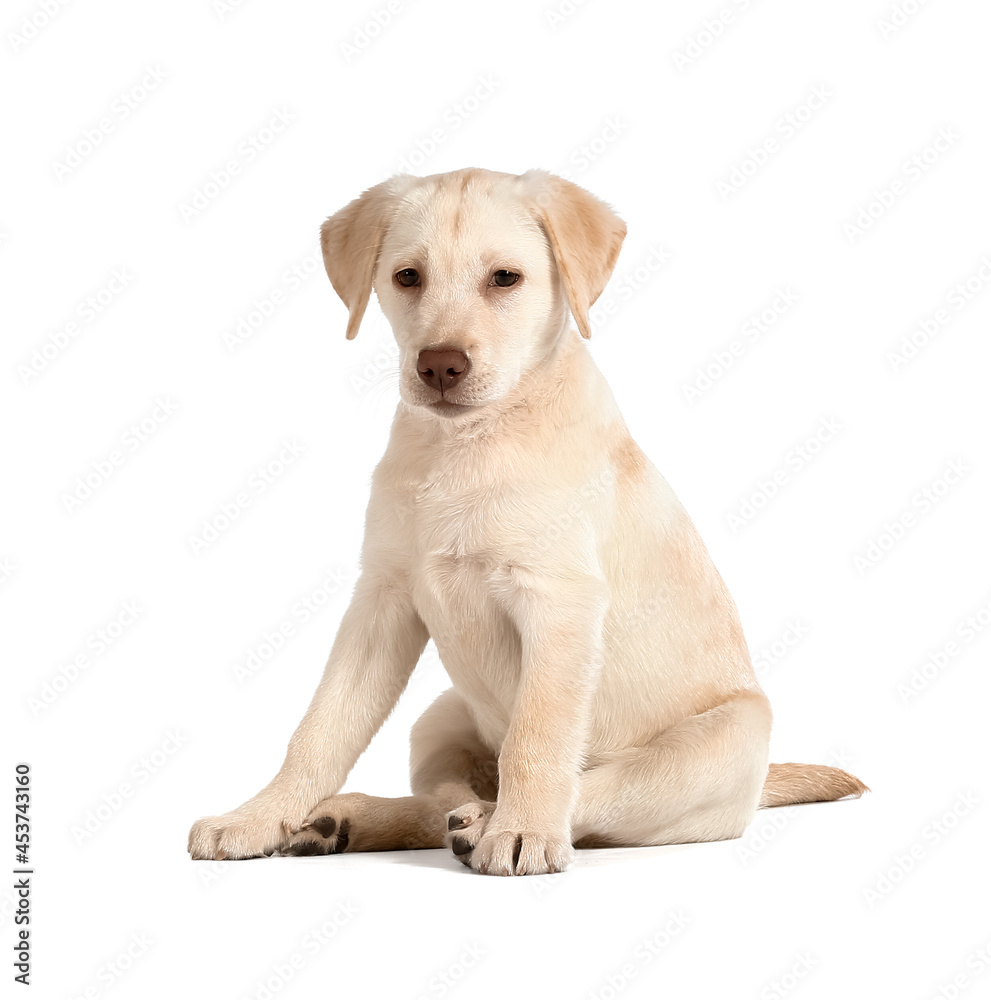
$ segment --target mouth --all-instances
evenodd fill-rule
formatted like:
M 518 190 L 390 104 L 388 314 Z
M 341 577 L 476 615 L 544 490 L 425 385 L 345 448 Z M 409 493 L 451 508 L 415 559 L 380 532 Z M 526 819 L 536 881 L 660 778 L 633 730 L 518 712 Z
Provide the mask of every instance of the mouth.
M 470 405 L 452 403 L 442 399 L 426 405 L 431 412 L 446 417 L 454 417 L 468 412 L 474 408 Z

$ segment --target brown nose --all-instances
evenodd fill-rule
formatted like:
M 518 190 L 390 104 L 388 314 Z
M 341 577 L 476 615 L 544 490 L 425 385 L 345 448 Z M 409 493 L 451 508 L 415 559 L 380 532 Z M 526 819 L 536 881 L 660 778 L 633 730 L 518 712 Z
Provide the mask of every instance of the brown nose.
M 470 366 L 469 360 L 463 352 L 449 348 L 448 350 L 422 350 L 418 357 L 417 370 L 421 379 L 432 388 L 445 392 L 456 386 L 464 377 Z

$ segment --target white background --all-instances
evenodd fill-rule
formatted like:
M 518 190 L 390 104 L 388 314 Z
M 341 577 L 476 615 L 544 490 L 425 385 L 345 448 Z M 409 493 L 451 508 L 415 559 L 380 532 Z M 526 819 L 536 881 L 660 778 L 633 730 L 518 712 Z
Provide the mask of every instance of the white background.
M 19 760 L 33 765 L 33 992 L 40 997 L 492 996 L 589 997 L 985 997 L 988 805 L 989 501 L 988 341 L 991 275 L 988 11 L 979 0 L 793 2 L 642 4 L 588 0 L 579 7 L 402 0 L 362 8 L 309 2 L 48 3 L 8 3 L 3 14 L 2 379 L 4 787 Z M 405 163 L 421 174 L 468 166 L 564 172 L 618 209 L 630 232 L 588 346 L 610 381 L 634 435 L 687 505 L 733 593 L 776 716 L 771 759 L 841 763 L 873 787 L 865 799 L 762 813 L 738 842 L 583 853 L 571 873 L 540 879 L 484 879 L 441 851 L 228 863 L 191 863 L 184 848 L 191 821 L 235 806 L 272 777 L 317 681 L 354 579 L 370 473 L 384 447 L 396 396 L 388 327 L 373 307 L 354 343 L 344 341 L 345 314 L 314 256 L 319 222 Z M 403 794 L 409 725 L 446 682 L 428 651 L 398 707 L 348 780 L 347 789 Z M 190 541 L 242 490 L 252 498 L 231 526 L 197 554 Z M 234 671 L 285 622 L 294 633 L 243 681 Z M 12 892 L 0 891 L 6 976 L 11 976 Z M 294 441 L 297 455 L 254 492 L 255 476 Z M 896 365 L 891 356 L 914 334 L 917 355 Z M 755 341 L 743 327 L 767 308 L 769 321 Z M 306 598 L 317 609 L 305 623 L 293 610 Z M 75 503 L 78 478 L 97 485 Z

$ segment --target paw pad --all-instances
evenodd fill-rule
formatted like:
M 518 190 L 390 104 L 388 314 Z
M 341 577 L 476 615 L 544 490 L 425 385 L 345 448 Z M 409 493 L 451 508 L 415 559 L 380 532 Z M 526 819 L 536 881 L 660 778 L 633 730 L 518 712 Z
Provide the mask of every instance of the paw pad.
M 350 819 L 343 819 L 339 825 L 335 817 L 325 816 L 304 824 L 302 828 L 294 834 L 289 843 L 280 853 L 285 856 L 314 856 L 343 853 L 348 848 L 350 836 Z

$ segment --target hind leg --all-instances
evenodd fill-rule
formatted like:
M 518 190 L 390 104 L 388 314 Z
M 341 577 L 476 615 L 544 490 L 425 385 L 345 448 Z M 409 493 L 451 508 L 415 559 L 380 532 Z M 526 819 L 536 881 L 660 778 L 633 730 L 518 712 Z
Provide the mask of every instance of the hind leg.
M 579 848 L 658 845 L 739 838 L 754 815 L 766 774 L 771 715 L 768 701 L 760 691 L 740 693 L 721 705 L 670 727 L 646 745 L 616 751 L 592 763 L 580 776 L 578 801 L 571 818 L 571 844 Z M 481 871 L 489 870 L 472 856 L 485 833 L 491 810 L 479 814 L 474 802 L 454 810 L 449 820 L 451 849 L 463 862 Z M 548 859 L 531 837 L 516 835 L 508 874 L 542 873 L 567 867 Z
M 647 745 L 618 752 L 582 772 L 579 801 L 572 818 L 572 839 L 577 847 L 614 846 L 639 846 L 723 840 L 740 837 L 755 813 L 767 772 L 771 712 L 766 698 L 760 691 L 744 692 L 702 714 L 685 719 L 660 734 Z
M 483 812 L 495 801 L 497 785 L 497 765 L 495 755 L 482 744 L 464 703 L 452 688 L 437 698 L 414 725 L 411 735 L 411 796 L 392 798 L 378 797 L 355 793 L 338 794 L 323 800 L 314 808 L 280 854 L 297 856 L 362 851 L 440 848 L 444 846 L 448 811 L 474 801 Z

